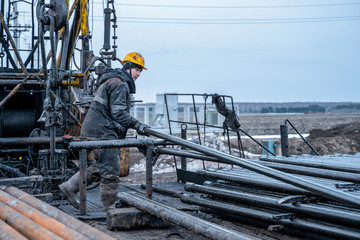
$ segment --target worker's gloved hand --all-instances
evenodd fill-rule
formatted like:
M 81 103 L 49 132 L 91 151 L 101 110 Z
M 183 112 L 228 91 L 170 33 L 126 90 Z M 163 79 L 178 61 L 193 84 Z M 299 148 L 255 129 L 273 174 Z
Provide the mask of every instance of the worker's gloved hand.
M 137 133 L 141 135 L 146 135 L 145 131 L 143 131 L 147 128 L 151 128 L 152 127 L 148 125 L 140 122 L 137 122 L 134 127 L 135 130 L 136 128 Z

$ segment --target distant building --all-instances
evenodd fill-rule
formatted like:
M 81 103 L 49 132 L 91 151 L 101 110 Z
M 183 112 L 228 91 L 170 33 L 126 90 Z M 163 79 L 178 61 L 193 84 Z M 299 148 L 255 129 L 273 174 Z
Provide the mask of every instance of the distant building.
M 165 101 L 164 94 L 157 94 L 156 99 L 156 103 L 136 103 L 131 112 L 133 116 L 137 118 L 141 121 L 154 127 L 161 128 L 169 128 L 169 118 L 175 126 L 179 126 L 180 122 L 195 123 L 197 122 L 202 124 L 206 122 L 207 125 L 221 126 L 225 118 L 217 112 L 215 105 L 211 103 L 211 99 L 204 100 L 203 98 L 194 102 L 179 102 L 180 96 L 173 94 L 167 95 L 166 100 Z M 246 114 L 273 113 L 307 113 L 316 112 L 323 113 L 360 112 L 360 103 L 346 102 L 300 102 L 278 103 L 250 103 L 234 102 L 234 109 L 237 115 Z M 228 103 L 228 108 L 232 109 L 232 105 Z

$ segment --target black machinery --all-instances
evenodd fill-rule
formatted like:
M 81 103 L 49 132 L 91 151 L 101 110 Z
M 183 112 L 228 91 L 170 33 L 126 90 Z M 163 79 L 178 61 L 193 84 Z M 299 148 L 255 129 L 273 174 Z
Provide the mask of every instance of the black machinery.
M 15 177 L 23 177 L 29 175 L 40 175 L 44 177 L 42 184 L 37 191 L 46 192 L 51 190 L 66 178 L 70 168 L 76 166 L 67 158 L 74 159 L 78 158 L 78 153 L 67 151 L 67 143 L 79 135 L 82 122 L 92 99 L 94 91 L 93 87 L 97 74 L 111 65 L 112 60 L 120 61 L 116 56 L 116 17 L 113 1 L 106 1 L 104 28 L 104 44 L 99 57 L 95 57 L 90 48 L 91 35 L 88 18 L 89 0 L 76 0 L 72 1 L 60 0 L 19 1 L 9 0 L 3 0 L 0 6 L 0 147 L 0 178 Z M 114 45 L 110 45 L 110 38 L 111 22 L 114 30 Z M 98 61 L 102 62 L 97 67 L 93 66 Z M 80 64 L 75 63 L 80 60 Z

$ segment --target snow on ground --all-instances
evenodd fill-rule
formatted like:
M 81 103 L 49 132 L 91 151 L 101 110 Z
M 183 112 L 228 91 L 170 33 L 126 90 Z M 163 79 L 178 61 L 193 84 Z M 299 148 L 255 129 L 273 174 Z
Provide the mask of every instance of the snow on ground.
M 206 134 L 205 141 L 203 136 L 201 136 L 202 144 L 203 146 L 219 151 L 226 153 L 229 153 L 229 149 L 227 145 L 221 140 L 221 135 L 214 133 Z M 176 169 L 175 161 L 173 156 L 165 155 L 160 155 L 153 169 L 153 174 L 159 174 L 169 172 L 174 172 Z M 187 158 L 187 170 L 194 171 L 204 169 L 205 164 L 205 168 L 222 168 L 229 167 L 229 164 L 225 164 L 213 162 L 205 161 L 204 165 L 202 160 Z M 137 172 L 145 172 L 146 166 L 146 159 L 142 158 L 139 162 L 130 167 L 130 171 L 134 173 Z M 254 154 L 245 151 L 246 158 L 250 159 L 259 158 L 260 155 Z M 239 156 L 239 149 L 232 149 L 232 155 Z M 178 156 L 177 159 L 177 167 L 180 168 L 180 161 Z M 192 141 L 198 142 L 198 139 L 188 139 Z

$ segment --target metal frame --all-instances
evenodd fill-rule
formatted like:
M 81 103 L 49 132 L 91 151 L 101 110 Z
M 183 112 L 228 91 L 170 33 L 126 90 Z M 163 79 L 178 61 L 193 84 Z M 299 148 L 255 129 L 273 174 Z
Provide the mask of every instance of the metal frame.
M 80 204 L 80 215 L 86 215 L 86 171 L 87 165 L 88 151 L 95 149 L 104 148 L 110 148 L 133 147 L 139 147 L 146 148 L 146 197 L 150 199 L 152 198 L 152 168 L 155 162 L 156 155 L 153 150 L 154 150 L 153 146 L 166 145 L 170 145 L 172 144 L 162 140 L 158 141 L 147 139 L 131 139 L 127 140 L 109 140 L 89 141 L 85 141 L 73 142 L 69 144 L 69 149 L 76 149 L 80 150 L 80 190 L 79 194 Z

